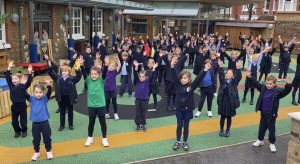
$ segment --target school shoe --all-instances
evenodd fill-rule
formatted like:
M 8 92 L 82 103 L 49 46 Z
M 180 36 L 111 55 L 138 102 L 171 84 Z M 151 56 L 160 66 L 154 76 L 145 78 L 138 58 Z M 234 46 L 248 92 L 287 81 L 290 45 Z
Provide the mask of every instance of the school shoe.
M 63 131 L 64 129 L 63 125 L 62 127 L 61 125 L 58 130 L 59 131 Z
M 114 114 L 114 119 L 117 120 L 119 120 L 119 117 L 117 113 Z
M 187 142 L 183 142 L 183 147 L 184 151 L 189 151 L 189 146 Z
M 195 117 L 199 117 L 201 114 L 200 110 L 199 112 L 198 110 L 195 115 Z
M 241 102 L 241 103 L 245 103 L 246 99 L 243 98 Z
M 107 138 L 103 138 L 102 141 L 102 145 L 105 147 L 109 147 L 109 144 Z
M 69 126 L 69 130 L 74 130 L 74 127 L 73 126 Z
M 253 101 L 250 101 L 250 105 L 253 105 L 254 104 Z
M 176 107 L 174 105 L 172 108 L 173 111 L 176 111 Z
M 167 109 L 167 111 L 172 111 L 173 110 L 171 106 L 168 106 Z
M 216 93 L 218 92 L 214 93 L 214 97 L 217 97 L 218 93 Z
M 268 147 L 270 147 L 270 151 L 274 153 L 276 152 L 276 148 L 275 144 L 271 144 L 270 142 L 270 146 Z
M 39 151 L 38 153 L 34 153 L 32 157 L 32 161 L 36 161 L 40 156 L 40 155 Z
M 145 132 L 147 132 L 147 129 L 145 125 L 142 125 L 142 130 Z
M 255 141 L 252 145 L 255 147 L 261 146 L 265 144 L 263 143 L 265 142 L 259 140 Z
M 60 113 L 60 109 L 58 109 L 57 108 L 56 113 Z
M 297 105 L 299 104 L 294 101 L 292 101 L 292 105 L 298 106 Z
M 93 137 L 88 137 L 85 143 L 85 146 L 90 146 L 93 142 Z
M 230 131 L 226 131 L 224 135 L 224 137 L 229 137 L 230 135 Z
M 19 138 L 21 134 L 22 133 L 15 133 L 14 138 Z
M 21 137 L 24 138 L 27 136 L 27 132 L 22 132 L 22 133 Z
M 108 119 L 110 118 L 110 115 L 109 114 L 105 114 L 105 118 Z
M 52 151 L 50 151 L 46 153 L 47 159 L 49 160 L 53 159 L 53 155 Z
M 179 149 L 181 147 L 181 143 L 178 141 L 176 141 L 173 147 L 173 151 L 174 149 L 175 151 Z
M 212 111 L 208 111 L 208 113 L 207 111 L 208 117 L 212 117 L 213 116 Z
M 224 130 L 220 130 L 219 132 L 219 136 L 222 137 L 224 137 L 225 133 L 224 135 Z

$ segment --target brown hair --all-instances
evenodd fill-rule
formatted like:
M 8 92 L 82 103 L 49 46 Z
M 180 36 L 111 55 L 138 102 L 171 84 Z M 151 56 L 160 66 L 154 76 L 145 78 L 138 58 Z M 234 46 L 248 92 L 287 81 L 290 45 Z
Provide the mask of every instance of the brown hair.
M 21 73 L 12 73 L 11 76 L 17 76 L 20 80 L 22 76 L 22 74 Z
M 41 90 L 43 92 L 45 92 L 46 88 L 43 84 L 39 83 L 37 84 L 35 84 L 33 88 L 34 91 L 36 88 L 37 88 Z
M 186 71 L 181 71 L 179 74 L 179 79 L 183 79 L 182 78 L 185 74 L 189 79 L 190 80 L 188 84 L 189 86 L 192 82 L 192 76 L 190 72 Z
M 93 66 L 91 69 L 91 71 L 96 71 L 100 76 L 101 74 L 101 68 L 97 66 Z
M 147 71 L 145 70 L 141 70 L 139 73 L 139 75 L 143 75 L 148 76 L 147 73 Z
M 208 63 L 212 64 L 212 60 L 211 59 L 207 59 L 204 61 L 204 65 Z
M 275 85 L 277 80 L 276 76 L 270 74 L 270 75 L 267 76 L 266 81 L 273 81 L 273 82 Z

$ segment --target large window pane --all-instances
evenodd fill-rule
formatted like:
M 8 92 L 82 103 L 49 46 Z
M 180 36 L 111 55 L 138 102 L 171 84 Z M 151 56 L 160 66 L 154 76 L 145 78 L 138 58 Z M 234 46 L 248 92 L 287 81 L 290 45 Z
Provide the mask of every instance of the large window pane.
M 147 34 L 147 28 L 148 24 L 147 23 L 147 19 L 132 19 L 132 33 L 137 34 Z

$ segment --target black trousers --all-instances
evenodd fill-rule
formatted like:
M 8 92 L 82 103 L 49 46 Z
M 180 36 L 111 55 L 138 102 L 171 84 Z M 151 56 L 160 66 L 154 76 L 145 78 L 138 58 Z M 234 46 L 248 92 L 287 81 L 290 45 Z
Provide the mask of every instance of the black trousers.
M 214 95 L 214 91 L 212 87 L 204 87 L 200 88 L 201 93 L 200 98 L 200 99 L 198 107 L 198 111 L 200 111 L 201 112 L 206 98 L 207 96 L 207 107 L 208 111 L 211 111 L 212 106 L 212 102 Z
M 89 106 L 89 119 L 88 132 L 88 136 L 91 137 L 93 136 L 94 126 L 97 115 L 98 116 L 101 128 L 102 136 L 104 138 L 106 138 L 107 132 L 107 127 L 106 123 L 105 114 L 106 112 L 105 107 L 97 108 L 90 108 Z
M 137 126 L 140 125 L 145 125 L 146 123 L 146 114 L 148 106 L 148 100 L 142 100 L 136 99 L 135 102 L 135 109 L 136 111 L 135 122 Z
M 73 126 L 73 105 L 71 105 L 68 99 L 70 98 L 68 97 L 62 96 L 62 102 L 59 102 L 60 114 L 60 126 L 64 127 L 65 125 L 66 110 L 68 113 L 68 120 L 69 126 Z
M 194 53 L 190 53 L 189 56 L 189 66 L 192 65 L 193 65 L 195 57 L 195 54 Z
M 41 135 L 41 133 L 43 137 L 43 141 L 45 145 L 45 148 L 47 152 L 51 151 L 52 147 L 51 142 L 51 129 L 48 120 L 47 121 L 41 122 L 33 122 L 32 124 L 32 128 L 33 144 L 35 152 L 39 152 L 40 148 Z
M 90 75 L 90 72 L 91 68 L 85 68 L 85 73 L 86 71 L 87 75 Z M 87 85 L 85 81 L 84 84 L 84 89 L 87 89 Z M 84 78 L 84 80 L 85 80 L 85 79 Z
M 261 117 L 259 127 L 258 138 L 260 141 L 264 140 L 264 135 L 265 137 L 266 130 L 269 130 L 269 142 L 272 144 L 274 144 L 276 140 L 275 131 L 275 129 L 276 117 L 271 114 L 267 113 L 261 113 Z
M 27 130 L 27 106 L 25 102 L 23 103 L 14 103 L 11 105 L 12 119 L 12 125 L 15 132 L 16 133 L 26 132 Z
M 285 63 L 283 64 L 279 64 L 279 70 L 280 68 L 279 73 L 279 74 L 278 78 L 281 79 L 282 77 L 282 73 L 283 75 L 283 79 L 286 79 L 287 75 L 287 74 L 289 67 L 290 64 L 289 63 Z
M 160 65 L 158 71 L 158 80 L 159 86 L 161 83 L 163 78 L 164 80 L 165 76 L 165 65 Z
M 116 91 L 105 91 L 106 107 L 106 113 L 109 114 L 110 104 L 111 100 L 112 101 L 113 109 L 114 109 L 114 113 L 117 113 L 117 95 Z

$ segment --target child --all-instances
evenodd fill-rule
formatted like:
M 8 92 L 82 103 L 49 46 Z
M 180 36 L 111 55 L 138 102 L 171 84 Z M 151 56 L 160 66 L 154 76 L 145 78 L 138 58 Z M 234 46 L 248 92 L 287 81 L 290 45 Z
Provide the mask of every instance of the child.
M 203 64 L 205 60 L 209 58 L 206 48 L 200 47 L 198 52 L 196 53 L 196 57 L 195 59 L 193 73 L 194 75 L 198 75 L 203 68 Z
M 248 65 L 248 69 L 251 73 L 251 75 L 252 77 L 257 79 L 257 73 L 259 70 L 262 57 L 262 54 L 266 52 L 267 51 L 263 51 L 259 54 L 254 54 L 251 59 L 249 54 L 247 54 Z M 251 82 L 251 79 L 247 78 L 246 78 L 244 94 L 244 96 L 241 102 L 244 103 L 246 100 L 247 93 L 250 87 L 251 92 L 251 96 L 250 105 L 253 105 L 254 91 L 254 87 Z
M 275 141 L 276 141 L 275 130 L 275 124 L 278 113 L 279 101 L 282 98 L 288 95 L 292 89 L 291 80 L 289 77 L 285 80 L 286 84 L 284 89 L 278 88 L 276 86 L 276 82 L 277 80 L 275 76 L 271 75 L 268 76 L 265 82 L 265 84 L 260 84 L 256 79 L 251 77 L 251 73 L 247 71 L 247 77 L 251 78 L 253 84 L 257 89 L 260 93 L 256 105 L 256 112 L 261 110 L 261 115 L 258 136 L 258 140 L 252 144 L 256 147 L 261 146 L 265 143 L 263 142 L 265 134 L 265 133 L 268 128 L 269 132 L 269 136 L 270 148 L 271 152 L 276 152 Z
M 92 53 L 91 47 L 89 46 L 87 46 L 85 50 L 84 57 L 83 55 L 84 61 L 84 66 L 85 70 L 89 75 L 91 67 L 94 66 L 94 60 L 95 58 L 93 54 Z M 84 87 L 84 88 L 83 92 L 87 90 L 87 86 L 85 82 Z
M 175 58 L 171 61 L 171 70 L 176 88 L 176 93 L 177 95 L 175 101 L 176 112 L 177 122 L 177 131 L 176 129 L 177 140 L 173 146 L 173 150 L 178 150 L 180 147 L 181 142 L 182 128 L 184 129 L 183 140 L 183 148 L 186 152 L 187 151 L 189 150 L 189 146 L 187 142 L 188 138 L 189 130 L 189 125 L 190 119 L 194 118 L 193 117 L 193 111 L 195 107 L 194 102 L 194 91 L 197 87 L 199 82 L 204 78 L 205 74 L 205 73 L 198 75 L 196 79 L 192 83 L 191 73 L 187 72 L 189 71 L 184 71 L 180 72 L 179 77 L 175 69 L 176 62 L 177 62 Z M 207 72 L 209 68 L 204 68 L 203 72 Z
M 226 54 L 228 53 L 224 53 L 225 58 L 228 60 L 228 71 L 229 69 L 236 70 L 236 63 L 241 59 L 243 54 L 240 54 L 238 57 L 237 53 L 239 52 L 235 51 L 232 51 L 231 56 L 231 57 Z
M 299 102 L 300 104 L 300 90 L 299 88 L 298 103 L 297 103 L 295 99 L 296 93 L 298 89 L 299 87 L 300 89 L 300 54 L 298 54 L 297 57 L 297 66 L 294 78 L 292 83 L 294 88 L 292 94 L 292 104 L 294 105 L 298 105 Z
M 146 113 L 148 106 L 149 97 L 150 83 L 152 77 L 152 73 L 149 75 L 146 74 L 148 73 L 144 70 L 141 70 L 139 73 L 139 78 L 136 84 L 136 90 L 135 95 L 134 95 L 136 99 L 135 102 L 135 111 L 136 109 L 135 123 L 137 126 L 136 130 L 142 130 L 146 132 L 147 131 L 146 124 Z M 139 63 L 136 61 L 134 61 L 135 69 L 137 72 Z M 152 70 L 153 72 L 157 68 L 158 64 L 154 64 Z
M 122 53 L 120 57 L 119 55 L 119 59 L 121 63 L 121 70 L 120 68 L 119 72 L 121 75 L 121 85 L 119 93 L 120 97 L 122 97 L 126 89 L 126 86 L 128 86 L 128 94 L 130 98 L 132 95 L 132 59 L 131 55 L 130 55 L 125 51 L 123 52 Z
M 286 78 L 288 70 L 291 60 L 291 54 L 295 46 L 295 42 L 296 37 L 295 36 L 289 45 L 286 41 L 285 43 L 281 40 L 281 36 L 279 34 L 278 39 L 280 44 L 280 48 L 279 65 L 280 70 L 279 73 L 278 80 L 280 81 L 284 79 Z M 283 77 L 283 79 L 282 78 L 282 74 L 284 74 Z
M 204 62 L 204 68 L 208 71 L 204 71 L 204 70 L 200 72 L 200 76 L 204 76 L 203 80 L 198 85 L 200 88 L 201 96 L 200 94 L 200 99 L 199 103 L 198 110 L 195 114 L 195 117 L 199 117 L 201 114 L 202 109 L 206 98 L 207 96 L 207 107 L 208 111 L 207 113 L 209 117 L 212 117 L 213 115 L 211 111 L 213 97 L 214 97 L 215 88 L 216 88 L 214 81 L 214 69 L 212 69 L 212 62 L 210 59 L 206 59 Z M 203 74 L 205 75 L 202 75 Z
M 109 67 L 104 69 L 107 69 L 105 83 L 104 82 L 104 87 L 106 103 L 106 114 L 105 116 L 107 119 L 110 118 L 109 111 L 110 106 L 110 102 L 112 99 L 112 103 L 114 110 L 114 119 L 116 120 L 120 119 L 119 118 L 117 111 L 117 101 L 116 84 L 116 80 L 117 74 L 120 70 L 121 66 L 121 64 L 118 58 L 118 54 L 114 54 L 114 61 L 109 61 L 109 58 L 107 58 L 107 62 L 109 62 L 108 66 Z M 107 67 L 106 65 L 105 67 Z
M 261 81 L 263 75 L 265 75 L 264 81 L 266 81 L 266 79 L 268 75 L 271 71 L 272 65 L 272 55 L 276 52 L 276 48 L 272 48 L 271 44 L 270 46 L 266 47 L 266 52 L 263 53 L 261 62 L 260 67 L 260 72 L 259 81 Z
M 78 97 L 76 87 L 76 83 L 80 81 L 82 75 L 80 70 L 76 70 L 76 76 L 70 76 L 71 70 L 72 69 L 68 66 L 61 66 L 60 69 L 60 74 L 56 73 L 53 68 L 51 61 L 49 59 L 48 63 L 49 67 L 48 71 L 49 75 L 51 78 L 55 83 L 55 85 L 56 99 L 59 104 L 60 114 L 60 126 L 58 130 L 60 131 L 64 130 L 65 126 L 65 119 L 66 109 L 68 112 L 68 118 L 69 128 L 70 130 L 74 130 L 73 121 L 73 105 L 77 103 L 78 101 Z
M 32 70 L 32 66 L 30 64 L 28 68 L 29 75 L 27 80 L 25 84 L 21 83 L 21 76 L 23 76 L 19 73 L 10 74 L 10 70 L 14 65 L 14 61 L 11 61 L 8 66 L 8 68 L 6 72 L 5 73 L 6 80 L 9 88 L 10 94 L 10 98 L 12 103 L 11 107 L 12 117 L 12 125 L 15 132 L 14 138 L 15 137 L 16 138 L 20 137 L 21 133 L 23 138 L 27 136 L 27 113 L 26 94 L 26 90 L 30 87 L 32 80 L 32 73 L 31 75 Z
M 153 76 L 150 82 L 150 85 L 149 98 L 151 94 L 153 95 L 154 107 L 155 110 L 158 110 L 159 109 L 157 103 L 157 94 L 159 93 L 158 82 L 157 75 L 158 73 L 158 69 L 155 69 L 153 72 L 153 67 L 155 64 L 155 63 L 154 59 L 148 59 L 147 66 L 147 74 L 152 74 Z M 160 64 L 161 63 L 158 63 L 158 68 Z
M 217 98 L 218 110 L 218 114 L 221 115 L 220 122 L 220 130 L 219 135 L 222 137 L 229 137 L 230 135 L 230 129 L 232 121 L 232 117 L 236 115 L 236 110 L 240 105 L 239 96 L 237 87 L 242 77 L 242 75 L 240 69 L 240 64 L 238 61 L 236 64 L 236 70 L 229 69 L 225 74 L 222 68 L 222 64 L 224 64 L 220 61 L 219 60 L 219 64 L 221 68 L 219 70 L 219 75 L 220 85 L 218 94 Z M 225 133 L 224 130 L 225 119 L 227 119 L 227 127 Z
M 46 89 L 42 84 L 38 84 L 34 86 L 33 93 L 34 91 L 34 96 L 30 96 L 28 93 L 26 96 L 27 100 L 30 101 L 31 106 L 30 107 L 30 119 L 32 122 L 32 128 L 33 144 L 35 153 L 34 153 L 32 157 L 32 161 L 36 161 L 40 156 L 40 149 L 41 133 L 43 137 L 43 142 L 44 142 L 47 153 L 46 152 L 47 158 L 48 160 L 53 159 L 51 140 L 51 129 L 48 121 L 50 117 L 47 105 L 51 95 L 51 84 L 50 80 L 46 80 L 47 86 L 47 93 L 45 93 Z
M 101 78 L 101 67 L 95 66 L 94 65 L 91 69 L 90 75 L 88 76 L 84 68 L 84 61 L 82 57 L 80 57 L 80 62 L 82 73 L 86 80 L 88 90 L 87 91 L 87 104 L 89 112 L 88 138 L 85 143 L 85 146 L 90 146 L 93 142 L 93 135 L 95 120 L 98 115 L 98 117 L 100 122 L 102 135 L 102 144 L 104 147 L 108 147 L 109 145 L 108 141 L 106 137 L 107 133 L 107 128 L 105 115 L 106 113 L 106 106 L 104 88 L 104 81 L 106 73 L 106 69 L 105 68 Z M 105 57 L 105 64 L 108 68 L 109 61 L 108 57 Z
M 136 60 L 139 64 L 140 62 L 140 64 L 137 70 L 134 69 L 134 79 L 133 84 L 136 85 L 136 83 L 138 80 L 138 73 L 140 70 L 144 70 L 144 68 L 146 65 L 146 57 L 143 55 L 142 50 L 140 46 L 137 46 L 136 49 L 137 50 L 133 52 L 133 60 Z

